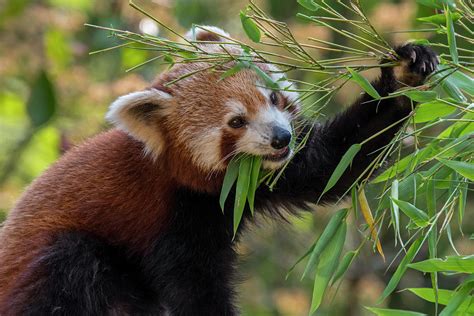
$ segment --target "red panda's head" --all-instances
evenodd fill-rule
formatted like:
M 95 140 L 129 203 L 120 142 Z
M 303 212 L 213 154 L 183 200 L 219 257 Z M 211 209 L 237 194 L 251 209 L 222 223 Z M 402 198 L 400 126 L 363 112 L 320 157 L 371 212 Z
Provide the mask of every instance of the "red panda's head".
M 291 156 L 290 141 L 293 134 L 291 120 L 298 108 L 296 92 L 274 91 L 266 87 L 261 77 L 252 69 L 245 68 L 230 76 L 222 78 L 223 71 L 217 71 L 210 68 L 211 63 L 201 62 L 177 63 L 169 70 L 161 74 L 150 88 L 120 97 L 111 106 L 106 118 L 118 127 L 144 143 L 147 152 L 157 159 L 162 155 L 169 155 L 194 166 L 207 173 L 224 170 L 229 160 L 236 154 L 243 153 L 263 156 L 263 168 L 272 169 L 281 167 Z M 204 27 L 188 34 L 197 40 L 208 42 L 198 44 L 201 49 L 223 54 L 241 54 L 241 47 L 227 43 L 225 38 L 230 38 L 228 34 L 216 27 Z M 282 89 L 291 85 L 282 76 L 274 66 L 260 63 L 254 64 L 274 79 Z M 227 63 L 223 70 L 233 67 L 233 63 Z

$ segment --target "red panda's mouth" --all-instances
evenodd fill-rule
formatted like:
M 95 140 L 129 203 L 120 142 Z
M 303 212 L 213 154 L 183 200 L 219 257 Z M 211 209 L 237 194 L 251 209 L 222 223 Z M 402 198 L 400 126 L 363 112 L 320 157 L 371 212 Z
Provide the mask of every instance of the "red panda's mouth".
M 287 147 L 286 147 L 275 152 L 271 154 L 265 155 L 263 157 L 264 160 L 278 162 L 283 160 L 287 158 L 290 153 L 290 149 L 288 145 Z

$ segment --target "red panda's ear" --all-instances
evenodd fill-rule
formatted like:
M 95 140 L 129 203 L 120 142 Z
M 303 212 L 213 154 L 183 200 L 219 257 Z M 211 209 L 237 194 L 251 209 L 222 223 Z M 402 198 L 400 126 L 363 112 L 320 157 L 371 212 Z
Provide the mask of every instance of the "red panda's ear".
M 229 34 L 223 30 L 217 27 L 213 26 L 206 26 L 196 25 L 187 32 L 185 37 L 189 40 L 196 41 L 211 41 L 213 42 L 226 41 L 226 38 L 230 38 Z
M 166 92 L 152 88 L 143 91 L 135 92 L 122 96 L 112 103 L 106 115 L 106 119 L 120 129 L 126 132 L 138 140 L 142 141 L 146 147 L 146 151 L 156 157 L 163 151 L 165 142 L 159 127 L 161 119 L 166 116 L 172 102 L 172 96 Z

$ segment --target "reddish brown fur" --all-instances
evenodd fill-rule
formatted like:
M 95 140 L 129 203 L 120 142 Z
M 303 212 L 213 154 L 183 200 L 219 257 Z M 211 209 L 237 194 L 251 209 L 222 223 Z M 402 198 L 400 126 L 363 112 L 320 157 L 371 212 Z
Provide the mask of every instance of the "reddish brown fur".
M 199 41 L 221 41 L 221 37 L 219 35 L 207 32 L 199 32 L 197 36 L 196 35 L 196 40 Z
M 231 131 L 227 131 L 223 133 L 221 143 L 220 149 L 222 157 L 226 157 L 226 162 L 230 161 L 232 157 L 232 153 L 236 150 L 236 146 L 235 145 L 239 136 L 231 133 Z
M 143 145 L 119 130 L 111 130 L 95 137 L 81 146 L 70 151 L 31 185 L 17 205 L 10 213 L 0 234 L 2 245 L 0 251 L 0 301 L 7 295 L 9 290 L 16 280 L 20 271 L 36 256 L 38 251 L 49 242 L 52 236 L 59 231 L 73 229 L 91 232 L 108 240 L 112 243 L 120 243 L 135 251 L 145 251 L 151 240 L 165 226 L 169 208 L 173 205 L 173 191 L 176 187 L 176 180 L 172 179 L 167 169 L 167 163 L 155 162 L 143 155 Z

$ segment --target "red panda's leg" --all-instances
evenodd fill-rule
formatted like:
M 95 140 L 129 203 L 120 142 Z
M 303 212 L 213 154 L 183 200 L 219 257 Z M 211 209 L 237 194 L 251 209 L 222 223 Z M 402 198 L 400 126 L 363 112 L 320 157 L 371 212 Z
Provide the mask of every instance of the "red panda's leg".
M 378 136 L 364 144 L 361 150 L 355 157 L 350 168 L 344 173 L 332 190 L 326 193 L 321 202 L 335 200 L 343 195 L 377 156 L 382 148 L 390 142 L 412 110 L 412 105 L 406 97 L 401 97 L 376 100 L 366 94 L 345 111 L 326 123 L 314 126 L 306 146 L 300 152 L 296 154 L 274 191 L 277 199 L 281 197 L 282 202 L 297 204 L 301 202 L 316 202 L 333 172 L 343 156 L 352 145 L 359 143 L 380 132 Z M 400 81 L 410 85 L 417 85 L 422 84 L 425 78 L 434 71 L 438 62 L 436 54 L 430 48 L 417 45 L 408 44 L 397 49 L 397 53 L 402 58 L 401 65 L 397 68 L 382 68 L 382 76 L 372 84 L 381 96 L 386 96 L 402 86 Z M 310 124 L 305 128 L 309 132 Z
M 46 248 L 42 252 L 18 279 L 16 286 L 5 301 L 5 305 L 0 307 L 1 315 L 91 315 L 125 314 L 133 311 L 139 313 L 150 305 L 139 298 L 145 296 L 138 290 L 140 281 L 138 275 L 134 273 L 130 266 L 124 264 L 125 258 L 117 253 L 114 249 L 85 233 L 73 232 L 60 233 L 55 242 Z M 154 306 L 152 311 L 158 311 L 159 307 Z

